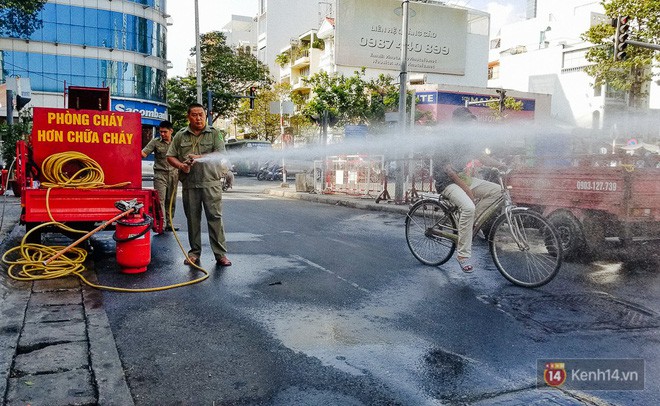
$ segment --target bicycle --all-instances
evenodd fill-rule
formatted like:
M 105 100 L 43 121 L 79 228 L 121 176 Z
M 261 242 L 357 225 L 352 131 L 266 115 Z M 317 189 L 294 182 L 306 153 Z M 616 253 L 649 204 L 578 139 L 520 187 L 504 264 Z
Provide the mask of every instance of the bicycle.
M 545 217 L 529 208 L 515 206 L 502 176 L 507 173 L 497 170 L 497 179 L 502 189 L 501 197 L 475 218 L 473 231 L 475 236 L 481 228 L 486 233 L 492 258 L 498 270 L 507 280 L 516 285 L 531 288 L 537 287 L 547 284 L 557 275 L 562 263 L 562 249 L 558 233 Z M 405 224 L 406 239 L 408 246 L 415 258 L 426 265 L 437 266 L 447 262 L 455 252 L 458 239 L 458 208 L 442 196 L 434 197 L 427 196 L 413 204 L 407 214 Z

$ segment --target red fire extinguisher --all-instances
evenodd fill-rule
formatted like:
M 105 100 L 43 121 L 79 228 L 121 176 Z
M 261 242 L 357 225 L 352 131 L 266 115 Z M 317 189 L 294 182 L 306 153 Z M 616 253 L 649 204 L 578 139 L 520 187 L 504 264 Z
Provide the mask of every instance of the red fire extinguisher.
M 117 262 L 121 268 L 122 273 L 134 274 L 144 272 L 149 264 L 151 259 L 151 237 L 150 230 L 154 220 L 140 210 L 137 212 L 117 220 L 115 233 L 112 238 L 116 241 L 116 258 Z

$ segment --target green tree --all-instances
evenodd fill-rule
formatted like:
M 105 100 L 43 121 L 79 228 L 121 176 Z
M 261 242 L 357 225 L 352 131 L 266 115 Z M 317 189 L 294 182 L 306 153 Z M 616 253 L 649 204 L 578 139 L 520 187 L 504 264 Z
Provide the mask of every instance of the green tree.
M 594 78 L 594 86 L 601 86 L 606 84 L 617 90 L 627 92 L 628 96 L 628 105 L 632 107 L 641 107 L 645 96 L 645 86 L 652 78 L 652 66 L 659 67 L 660 54 L 645 48 L 629 45 L 626 50 L 627 58 L 622 61 L 615 61 L 613 54 L 613 43 L 612 38 L 615 33 L 615 28 L 608 22 L 593 26 L 581 36 L 584 40 L 596 45 L 590 48 L 586 56 L 587 61 L 594 63 L 586 68 L 586 72 Z M 629 39 L 649 43 L 657 44 L 660 39 L 660 2 L 656 0 L 603 0 L 602 4 L 608 17 L 613 18 L 620 16 L 627 16 L 631 19 Z
M 168 112 L 171 116 L 175 131 L 188 125 L 187 114 L 187 107 L 192 103 L 196 102 L 196 78 L 193 76 L 189 76 L 185 77 L 176 77 L 168 79 L 167 86 Z
M 394 80 L 391 76 L 381 75 L 377 78 L 369 81 L 364 79 L 365 69 L 357 71 L 351 76 L 347 77 L 335 73 L 331 75 L 326 72 L 317 73 L 306 79 L 305 83 L 310 85 L 313 96 L 302 108 L 303 114 L 312 117 L 320 117 L 326 110 L 331 117 L 336 118 L 338 125 L 355 124 L 375 124 L 383 121 L 385 112 L 389 110 L 396 110 L 398 103 L 398 86 L 394 84 Z
M 256 135 L 258 140 L 266 140 L 272 143 L 281 133 L 279 114 L 274 114 L 270 113 L 270 103 L 277 100 L 280 96 L 278 93 L 279 86 L 275 86 L 274 89 L 267 88 L 259 89 L 254 102 L 254 108 L 250 109 L 249 104 L 249 100 L 242 100 L 238 111 L 235 118 L 237 124 L 243 126 L 249 127 L 252 134 Z
M 40 28 L 43 24 L 42 20 L 38 18 L 38 14 L 42 9 L 47 0 L 0 0 L 0 36 L 22 38 L 27 38 L 36 30 Z
M 251 86 L 264 87 L 270 84 L 268 68 L 251 54 L 239 49 L 235 51 L 227 44 L 225 35 L 219 31 L 215 31 L 201 35 L 201 47 L 202 79 L 204 91 L 210 90 L 213 94 L 213 106 L 214 120 L 222 116 L 232 115 L 237 110 L 237 99 L 233 96 L 245 94 Z
M 0 124 L 0 139 L 2 142 L 0 145 L 0 152 L 6 169 L 8 169 L 16 156 L 16 145 L 17 141 L 25 139 L 30 134 L 32 125 L 31 116 L 27 113 L 22 113 L 18 123 L 11 124 L 4 123 Z
M 504 98 L 504 107 L 503 111 L 500 111 L 499 102 L 491 102 L 486 104 L 492 112 L 496 120 L 506 119 L 507 115 L 507 111 L 521 111 L 525 105 L 522 101 L 518 101 L 514 98 L 508 96 Z
M 268 86 L 271 82 L 267 67 L 252 55 L 241 49 L 235 50 L 226 43 L 226 36 L 221 32 L 215 31 L 200 35 L 200 52 L 203 99 L 203 104 L 206 104 L 208 90 L 212 91 L 212 120 L 214 121 L 221 117 L 232 116 L 238 108 L 238 100 L 235 96 L 246 95 L 250 87 L 255 86 L 259 88 Z M 185 77 L 176 77 L 168 80 L 168 100 L 169 110 L 173 117 L 174 123 L 186 123 L 185 113 L 189 104 L 196 101 L 196 74 Z M 191 51 L 191 56 L 195 55 L 194 47 Z

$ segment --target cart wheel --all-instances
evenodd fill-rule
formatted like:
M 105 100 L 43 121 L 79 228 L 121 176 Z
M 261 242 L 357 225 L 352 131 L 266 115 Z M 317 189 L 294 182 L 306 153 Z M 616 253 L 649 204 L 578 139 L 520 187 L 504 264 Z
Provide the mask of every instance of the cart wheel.
M 14 179 L 9 181 L 9 186 L 16 197 L 21 197 L 21 188 L 19 182 L 18 182 Z
M 586 254 L 587 247 L 583 230 L 581 224 L 572 213 L 565 211 L 556 211 L 549 216 L 548 220 L 555 228 L 559 236 L 562 246 L 563 254 L 566 259 L 574 259 Z
M 26 243 L 35 244 L 41 244 L 42 240 L 42 230 L 40 229 L 41 230 L 34 231 L 27 237 L 26 242 Z M 26 223 L 26 234 L 39 225 L 39 223 Z

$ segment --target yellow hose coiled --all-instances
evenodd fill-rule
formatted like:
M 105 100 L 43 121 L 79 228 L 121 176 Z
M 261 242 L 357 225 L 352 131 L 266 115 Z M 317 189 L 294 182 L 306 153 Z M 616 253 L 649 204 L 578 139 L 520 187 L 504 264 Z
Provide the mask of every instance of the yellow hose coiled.
M 44 160 L 41 168 L 44 179 L 43 186 L 49 188 L 69 188 L 87 189 L 110 188 L 116 188 L 128 185 L 131 182 L 124 182 L 112 185 L 106 185 L 104 182 L 104 172 L 98 163 L 83 153 L 72 151 L 52 154 Z M 63 170 L 64 166 L 72 162 L 81 164 L 82 168 L 69 177 Z
M 101 188 L 115 188 L 130 184 L 130 182 L 124 182 L 113 185 L 105 185 L 103 171 L 98 163 L 83 153 L 71 151 L 51 155 L 42 162 L 42 174 L 44 181 L 41 185 L 47 187 L 46 202 L 47 212 L 52 222 L 42 224 L 28 231 L 23 238 L 19 246 L 11 248 L 3 254 L 2 261 L 9 265 L 8 274 L 11 278 L 21 281 L 30 281 L 51 279 L 73 275 L 78 277 L 87 285 L 94 288 L 119 292 L 155 292 L 190 285 L 201 282 L 209 277 L 208 271 L 196 265 L 192 265 L 203 272 L 204 276 L 193 280 L 166 286 L 150 288 L 123 288 L 93 284 L 82 275 L 85 270 L 84 263 L 87 257 L 87 251 L 78 247 L 73 247 L 56 259 L 46 265 L 44 263 L 68 247 L 47 246 L 39 244 L 27 243 L 29 235 L 39 229 L 54 225 L 63 230 L 76 233 L 86 234 L 88 232 L 74 229 L 54 219 L 50 210 L 49 199 L 51 189 L 56 188 L 96 189 Z M 69 177 L 63 170 L 64 166 L 73 161 L 82 164 L 82 168 Z M 188 257 L 176 233 L 174 233 L 178 244 L 183 253 Z M 169 212 L 177 191 L 174 189 Z M 12 260 L 8 258 L 18 252 L 17 258 Z M 171 214 L 168 223 L 172 224 Z

